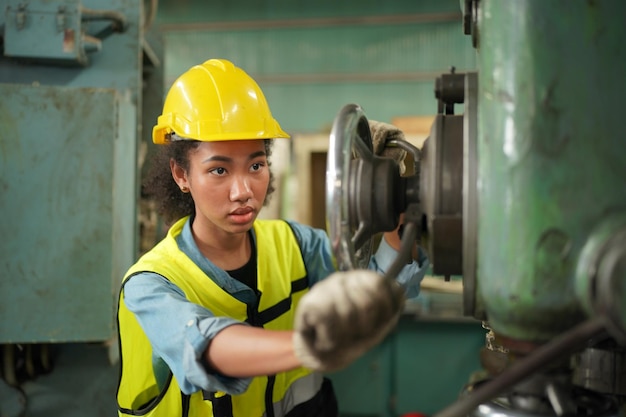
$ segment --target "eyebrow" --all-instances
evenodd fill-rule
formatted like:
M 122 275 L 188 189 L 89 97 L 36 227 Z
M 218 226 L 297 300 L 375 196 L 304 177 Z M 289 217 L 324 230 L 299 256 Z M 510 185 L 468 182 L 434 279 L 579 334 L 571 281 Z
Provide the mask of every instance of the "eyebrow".
M 201 162 L 203 163 L 212 162 L 214 161 L 227 162 L 231 162 L 234 160 L 230 157 L 220 155 L 216 155 L 208 158 L 207 158 Z M 252 160 L 256 158 L 266 156 L 266 152 L 264 151 L 258 151 L 249 155 L 248 160 Z

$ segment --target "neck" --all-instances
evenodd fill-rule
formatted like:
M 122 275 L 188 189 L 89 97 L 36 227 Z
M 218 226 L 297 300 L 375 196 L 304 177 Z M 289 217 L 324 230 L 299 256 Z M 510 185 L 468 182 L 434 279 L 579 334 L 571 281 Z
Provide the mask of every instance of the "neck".
M 251 256 L 250 231 L 246 232 L 233 234 L 222 232 L 221 233 L 212 231 L 207 232 L 206 228 L 199 227 L 198 222 L 194 221 L 192 225 L 192 234 L 197 245 L 200 251 L 204 256 L 221 269 L 228 270 L 238 269 L 247 263 Z

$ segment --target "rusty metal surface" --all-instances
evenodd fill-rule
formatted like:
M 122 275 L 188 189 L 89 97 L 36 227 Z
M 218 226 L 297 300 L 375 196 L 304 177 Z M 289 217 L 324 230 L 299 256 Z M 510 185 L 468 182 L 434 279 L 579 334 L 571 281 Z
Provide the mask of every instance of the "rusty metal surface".
M 129 105 L 115 90 L 94 88 L 79 89 L 41 86 L 0 85 L 0 95 L 11 99 L 0 102 L 0 148 L 2 157 L 0 161 L 0 210 L 3 214 L 0 224 L 2 262 L 0 268 L 0 343 L 83 341 L 106 340 L 114 334 L 115 298 L 119 281 L 134 255 L 135 160 L 135 125 Z

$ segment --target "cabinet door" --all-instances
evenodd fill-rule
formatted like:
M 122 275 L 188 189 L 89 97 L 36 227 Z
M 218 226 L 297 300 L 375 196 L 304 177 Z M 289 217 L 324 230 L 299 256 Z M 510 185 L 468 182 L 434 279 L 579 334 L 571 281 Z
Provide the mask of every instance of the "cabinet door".
M 481 370 L 479 351 L 484 345 L 485 331 L 479 322 L 471 320 L 448 321 L 440 320 L 418 320 L 408 315 L 401 319 L 396 329 L 381 344 L 345 369 L 330 375 L 333 381 L 339 404 L 340 416 L 345 417 L 393 417 L 414 412 L 432 415 L 456 401 L 464 386 L 468 383 L 473 372 Z
M 33 343 L 107 340 L 114 336 L 117 299 L 120 280 L 136 255 L 136 108 L 124 95 L 113 89 L 18 85 L 0 85 L 0 96 L 5 98 L 0 104 L 0 150 L 0 211 L 2 215 L 0 222 L 0 252 L 3 258 L 0 268 L 0 343 Z
M 401 415 L 412 412 L 418 412 L 428 415 L 433 415 L 456 401 L 463 388 L 470 380 L 472 373 L 481 370 L 480 350 L 485 344 L 485 332 L 479 321 L 419 321 L 407 319 L 400 322 L 394 347 L 394 378 L 392 383 L 395 388 L 395 415 Z
M 339 409 L 341 417 L 361 417 L 390 416 L 391 409 L 390 397 L 391 399 L 392 363 L 393 342 L 394 336 L 393 333 L 379 345 L 367 353 L 344 370 L 329 375 L 333 382 L 339 405 Z

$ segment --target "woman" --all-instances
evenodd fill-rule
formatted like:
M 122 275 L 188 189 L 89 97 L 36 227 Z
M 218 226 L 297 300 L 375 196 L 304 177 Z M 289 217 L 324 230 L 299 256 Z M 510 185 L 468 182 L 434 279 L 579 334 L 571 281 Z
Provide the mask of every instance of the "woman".
M 274 120 L 260 87 L 243 71 L 226 60 L 210 60 L 182 74 L 169 91 L 153 134 L 153 142 L 163 145 L 148 186 L 159 201 L 161 213 L 170 226 L 167 237 L 146 254 L 126 273 L 120 297 L 118 319 L 122 365 L 118 394 L 119 415 L 158 416 L 337 416 L 337 405 L 330 382 L 320 372 L 343 368 L 372 346 L 381 341 L 397 321 L 405 294 L 416 295 L 428 260 L 407 264 L 398 278 L 403 287 L 379 274 L 394 260 L 400 242 L 397 233 L 387 233 L 369 266 L 375 271 L 352 271 L 324 279 L 335 272 L 329 240 L 324 231 L 296 223 L 277 220 L 257 220 L 257 215 L 273 190 L 269 159 L 273 139 L 289 137 Z

